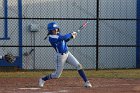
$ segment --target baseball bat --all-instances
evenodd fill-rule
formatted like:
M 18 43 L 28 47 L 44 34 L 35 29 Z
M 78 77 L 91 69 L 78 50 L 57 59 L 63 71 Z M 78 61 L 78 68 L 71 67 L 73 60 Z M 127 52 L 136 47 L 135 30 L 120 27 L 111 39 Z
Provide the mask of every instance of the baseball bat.
M 78 33 L 83 29 L 86 27 L 89 22 L 83 22 L 83 23 L 76 32 Z

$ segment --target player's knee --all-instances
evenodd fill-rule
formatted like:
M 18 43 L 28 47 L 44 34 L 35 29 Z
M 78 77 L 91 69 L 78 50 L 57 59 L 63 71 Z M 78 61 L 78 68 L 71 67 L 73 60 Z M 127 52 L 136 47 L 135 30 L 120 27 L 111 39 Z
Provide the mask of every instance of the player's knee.
M 77 70 L 83 69 L 83 67 L 80 63 L 79 65 L 78 63 Z

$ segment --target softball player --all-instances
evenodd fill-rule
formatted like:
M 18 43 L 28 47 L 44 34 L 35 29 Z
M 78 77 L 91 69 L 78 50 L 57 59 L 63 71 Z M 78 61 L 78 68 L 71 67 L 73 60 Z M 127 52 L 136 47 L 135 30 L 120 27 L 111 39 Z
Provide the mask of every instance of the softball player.
M 66 62 L 72 65 L 77 69 L 79 74 L 84 81 L 84 87 L 92 87 L 92 86 L 86 76 L 82 67 L 82 66 L 74 56 L 68 51 L 68 47 L 66 43 L 71 39 L 76 37 L 77 36 L 77 32 L 74 32 L 63 35 L 60 34 L 62 33 L 60 33 L 58 24 L 55 22 L 51 22 L 50 24 L 49 22 L 47 29 L 48 29 L 49 37 L 49 41 L 54 49 L 55 49 L 56 53 L 55 58 L 56 64 L 56 68 L 55 72 L 51 74 L 46 76 L 39 79 L 39 86 L 42 87 L 44 86 L 45 82 L 46 81 L 51 79 L 55 79 L 59 78 L 62 73 L 64 66 L 64 65 Z

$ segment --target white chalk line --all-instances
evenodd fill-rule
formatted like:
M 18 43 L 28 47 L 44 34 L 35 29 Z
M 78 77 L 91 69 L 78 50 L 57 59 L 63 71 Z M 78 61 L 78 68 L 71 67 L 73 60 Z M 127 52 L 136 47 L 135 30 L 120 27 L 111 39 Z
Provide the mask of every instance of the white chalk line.
M 43 93 L 57 93 L 55 92 L 40 92 Z
M 40 92 L 43 93 L 67 93 L 69 91 L 67 90 L 59 90 L 59 91 L 47 92 Z
M 140 84 L 109 84 L 105 85 L 96 85 L 92 86 L 95 88 L 100 87 L 106 87 L 119 86 L 131 86 L 140 85 Z
M 43 93 L 67 93 L 69 91 L 67 90 L 60 90 L 58 91 L 46 92 L 40 92 Z M 32 88 L 19 88 L 17 89 L 24 90 L 40 90 L 42 88 L 36 88 L 30 87 Z
M 69 91 L 67 90 L 61 90 L 57 92 L 63 93 L 67 93 Z
M 35 88 L 31 87 L 33 88 L 19 88 L 17 89 L 24 90 L 38 90 L 42 88 Z

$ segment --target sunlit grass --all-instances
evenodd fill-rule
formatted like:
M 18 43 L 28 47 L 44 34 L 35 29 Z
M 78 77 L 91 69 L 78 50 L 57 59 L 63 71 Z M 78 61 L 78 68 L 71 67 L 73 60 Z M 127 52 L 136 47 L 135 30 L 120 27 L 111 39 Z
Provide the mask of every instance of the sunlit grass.
M 99 71 L 93 70 L 85 70 L 85 74 L 86 72 L 87 77 L 100 78 L 129 78 L 140 79 L 140 69 L 124 69 L 120 70 L 97 70 Z M 43 71 L 39 70 L 41 71 L 19 71 L 15 72 L 17 71 L 13 72 L 0 72 L 0 78 L 25 78 L 40 77 L 46 75 L 47 75 L 53 72 L 54 71 L 41 70 Z M 62 77 L 79 77 L 79 75 L 77 71 L 75 70 L 64 70 L 61 76 Z

